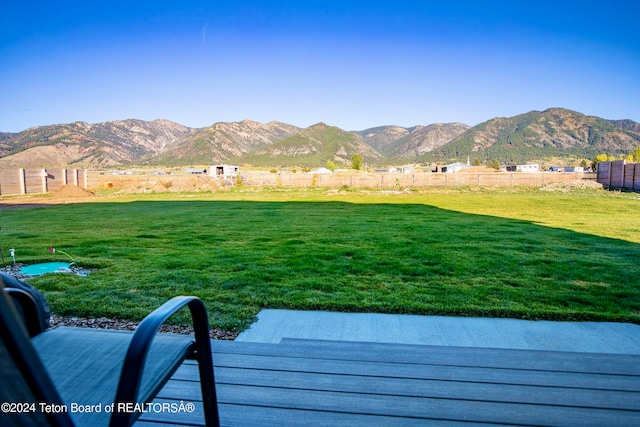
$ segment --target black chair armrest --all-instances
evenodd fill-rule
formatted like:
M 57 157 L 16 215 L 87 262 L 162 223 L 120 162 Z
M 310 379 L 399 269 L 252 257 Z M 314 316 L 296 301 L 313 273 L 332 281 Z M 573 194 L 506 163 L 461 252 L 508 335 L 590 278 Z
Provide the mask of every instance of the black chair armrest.
M 37 309 L 36 302 L 32 295 L 22 289 L 5 287 L 4 289 L 16 304 L 15 305 L 21 317 L 30 337 L 34 337 L 43 331 L 39 319 L 39 315 Z
M 213 389 L 213 396 L 209 396 L 211 401 L 203 403 L 217 405 L 215 394 L 215 390 L 213 374 L 213 365 L 210 344 L 208 318 L 205 306 L 199 298 L 191 296 L 178 296 L 168 301 L 148 315 L 138 326 L 133 335 L 126 354 L 114 403 L 136 403 L 139 392 L 146 357 L 154 337 L 164 322 L 186 305 L 190 308 L 195 337 L 195 353 L 200 365 L 210 372 L 210 378 L 201 378 L 202 386 Z M 114 412 L 111 419 L 110 426 L 116 426 L 129 425 L 132 414 L 124 412 Z M 218 425 L 217 414 L 216 410 L 215 420 L 206 420 L 207 425 Z M 207 401 L 207 396 L 202 397 Z
M 24 318 L 30 337 L 32 337 L 44 331 L 49 327 L 50 317 L 50 307 L 44 295 L 37 289 L 29 284 L 6 273 L 0 271 L 0 278 L 4 285 L 5 289 L 10 295 Z

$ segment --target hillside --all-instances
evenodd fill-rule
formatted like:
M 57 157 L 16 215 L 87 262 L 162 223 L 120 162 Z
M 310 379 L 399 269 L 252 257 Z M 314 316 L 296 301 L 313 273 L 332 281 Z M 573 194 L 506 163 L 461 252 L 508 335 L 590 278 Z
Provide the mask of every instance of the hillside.
M 13 133 L 0 132 L 0 150 L 2 150 L 3 145 L 6 144 L 6 141 L 9 141 L 17 134 Z
M 484 162 L 495 159 L 502 164 L 554 158 L 576 158 L 591 159 L 600 152 L 614 155 L 627 154 L 640 144 L 640 124 L 631 120 L 607 120 L 560 108 L 554 108 L 543 111 L 534 111 L 508 118 L 494 118 L 471 128 L 463 123 L 442 123 L 406 128 L 398 126 L 385 126 L 350 132 L 320 123 L 305 129 L 275 121 L 265 124 L 247 120 L 239 122 L 220 122 L 206 128 L 194 129 L 166 120 L 145 121 L 132 119 L 91 124 L 82 122 L 36 127 L 17 133 L 0 133 L 0 167 L 23 168 L 48 167 L 92 168 L 97 169 L 131 165 L 156 165 L 177 166 L 234 163 L 269 167 L 291 165 L 314 167 L 325 166 L 327 161 L 334 161 L 338 166 L 349 165 L 352 154 L 359 153 L 368 165 L 375 166 L 403 163 L 466 161 L 467 157 Z
M 496 118 L 480 124 L 469 129 L 457 138 L 422 157 L 426 161 L 464 160 L 468 157 L 481 160 L 498 159 L 502 163 L 520 163 L 530 160 L 554 157 L 576 157 L 589 159 L 600 153 L 605 152 L 614 155 L 625 154 L 640 144 L 640 133 L 633 130 L 638 124 L 629 120 L 611 121 L 560 108 L 553 108 L 541 112 L 534 111 L 509 118 Z
M 170 165 L 177 164 L 218 164 L 254 151 L 270 145 L 300 131 L 298 127 L 274 121 L 267 124 L 263 124 L 249 120 L 238 122 L 220 122 L 206 128 L 198 129 L 193 133 L 174 140 L 160 155 L 148 159 L 145 163 Z
M 3 134 L 11 136 L 0 142 L 0 167 L 54 167 L 58 166 L 91 167 L 106 167 L 134 162 L 145 156 L 155 155 L 163 150 L 171 142 L 194 131 L 190 128 L 165 120 L 146 121 L 130 119 L 129 120 L 105 122 L 97 124 L 90 124 L 83 122 L 30 128 L 17 134 Z
M 640 133 L 640 123 L 635 122 L 631 120 L 610 120 L 609 122 L 620 128 Z
M 397 126 L 385 126 L 368 129 L 357 133 L 364 139 L 364 141 L 386 157 L 391 157 L 414 158 L 429 152 L 453 140 L 469 128 L 469 126 L 461 123 L 438 123 L 425 126 L 416 126 L 409 128 L 405 128 Z
M 359 135 L 322 123 L 318 123 L 298 133 L 273 144 L 254 153 L 244 155 L 237 158 L 238 162 L 247 163 L 259 166 L 274 165 L 290 165 L 314 167 L 326 165 L 327 161 L 333 161 L 339 166 L 345 166 L 350 165 L 352 156 L 360 153 L 366 163 L 375 164 L 383 159 L 383 156 L 370 146 L 365 143 Z

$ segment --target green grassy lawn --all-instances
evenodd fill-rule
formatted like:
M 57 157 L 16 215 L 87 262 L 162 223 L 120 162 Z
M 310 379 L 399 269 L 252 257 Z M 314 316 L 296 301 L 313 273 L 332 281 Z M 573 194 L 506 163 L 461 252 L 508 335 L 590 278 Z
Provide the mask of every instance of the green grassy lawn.
M 504 317 L 533 319 L 598 320 L 640 322 L 640 201 L 637 195 L 599 191 L 551 193 L 534 190 L 447 190 L 395 194 L 344 192 L 337 194 L 323 190 L 257 191 L 237 190 L 205 195 L 154 195 L 105 199 L 93 202 L 2 212 L 0 243 L 5 251 L 15 247 L 17 262 L 30 263 L 65 260 L 62 255 L 48 253 L 49 246 L 70 253 L 81 266 L 97 269 L 86 278 L 69 275 L 45 275 L 28 281 L 43 291 L 57 315 L 102 316 L 139 319 L 172 296 L 183 294 L 197 295 L 206 302 L 212 326 L 237 331 L 247 327 L 261 308 L 267 308 Z

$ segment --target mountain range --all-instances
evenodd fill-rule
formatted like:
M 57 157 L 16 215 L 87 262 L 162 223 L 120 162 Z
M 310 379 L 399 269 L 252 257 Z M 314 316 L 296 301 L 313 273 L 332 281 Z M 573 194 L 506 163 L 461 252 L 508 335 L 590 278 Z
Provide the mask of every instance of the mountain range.
M 553 108 L 543 111 L 533 111 L 508 118 L 495 118 L 471 127 L 461 123 L 439 123 L 415 127 L 382 126 L 359 131 L 347 131 L 320 122 L 305 129 L 275 121 L 265 124 L 247 120 L 239 122 L 220 122 L 204 128 L 191 128 L 166 120 L 147 121 L 132 119 L 91 124 L 83 122 L 33 127 L 18 133 L 0 133 L 0 167 L 65 167 L 97 169 L 136 165 L 163 166 L 204 165 L 224 163 L 247 164 L 258 166 L 324 166 L 330 160 L 338 166 L 349 165 L 353 154 L 360 154 L 368 165 L 465 161 L 469 158 L 483 162 L 494 159 L 504 164 L 563 157 L 590 159 L 601 153 L 616 155 L 628 153 L 640 144 L 640 124 L 631 120 L 608 120 L 561 108 Z

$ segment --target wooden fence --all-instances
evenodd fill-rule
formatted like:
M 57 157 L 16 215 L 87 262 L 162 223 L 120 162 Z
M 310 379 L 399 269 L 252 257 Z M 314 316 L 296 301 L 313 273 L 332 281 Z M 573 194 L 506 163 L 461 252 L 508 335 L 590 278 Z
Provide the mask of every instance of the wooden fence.
M 327 188 L 338 189 L 344 187 L 355 189 L 385 189 L 389 190 L 409 188 L 484 186 L 496 187 L 519 186 L 541 186 L 552 183 L 573 181 L 582 179 L 595 180 L 595 174 L 581 173 L 540 172 L 536 173 L 508 172 L 446 173 L 421 172 L 417 173 L 384 173 L 346 172 L 323 175 L 317 174 L 283 172 L 275 173 L 251 172 L 241 172 L 241 181 L 243 185 L 257 187 L 300 188 Z M 135 191 L 205 191 L 220 188 L 216 179 L 207 175 L 113 175 L 103 172 L 89 172 L 89 188 L 129 188 Z
M 346 187 L 350 188 L 393 189 L 410 188 L 484 186 L 496 187 L 501 186 L 539 186 L 559 182 L 566 182 L 581 179 L 595 179 L 594 174 L 578 173 L 541 172 L 537 173 L 507 172 L 449 173 L 427 173 L 341 173 L 322 175 L 314 175 L 301 173 L 253 174 L 242 175 L 242 185 L 302 188 L 337 188 Z
M 635 191 L 640 191 L 640 163 L 634 163 L 627 164 L 625 160 L 617 160 L 619 161 L 603 162 L 599 162 L 597 165 L 597 169 L 596 180 L 606 188 L 614 188 L 627 189 Z
M 0 169 L 0 195 L 13 195 L 43 193 L 54 191 L 66 184 L 72 184 L 82 188 L 87 188 L 87 170 L 51 169 L 21 169 Z
M 443 173 L 420 172 L 407 174 L 399 173 L 383 173 L 347 172 L 324 175 L 284 172 L 276 173 L 249 172 L 241 173 L 242 185 L 260 187 L 301 188 L 318 188 L 389 189 L 444 187 L 475 187 L 542 186 L 547 184 L 585 179 L 594 180 L 596 174 L 582 173 L 539 172 L 535 173 L 511 172 Z M 0 169 L 0 195 L 13 195 L 51 192 L 66 184 L 73 184 L 85 189 L 108 188 L 128 188 L 135 192 L 194 191 L 213 191 L 223 186 L 215 178 L 207 175 L 161 175 L 147 174 L 115 175 L 102 171 L 54 169 Z

